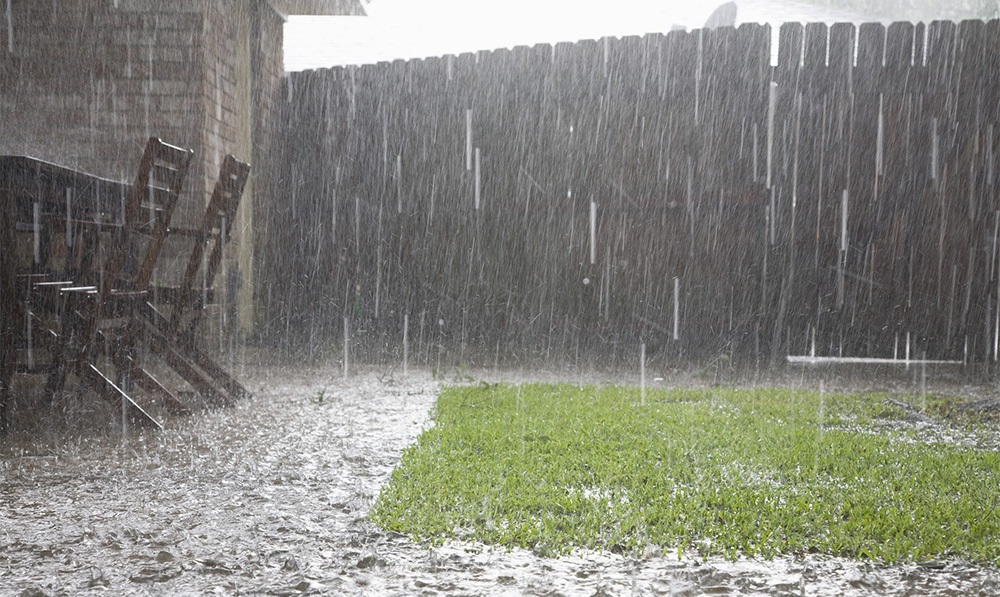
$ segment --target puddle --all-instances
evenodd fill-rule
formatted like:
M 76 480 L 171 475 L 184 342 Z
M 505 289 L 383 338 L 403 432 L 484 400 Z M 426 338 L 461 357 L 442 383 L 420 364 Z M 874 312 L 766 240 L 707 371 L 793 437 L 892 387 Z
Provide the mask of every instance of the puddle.
M 365 520 L 366 513 L 403 451 L 429 423 L 428 412 L 441 385 L 426 372 L 413 372 L 404 379 L 361 370 L 345 382 L 339 368 L 274 368 L 244 377 L 256 397 L 233 408 L 170 419 L 164 432 L 84 432 L 56 437 L 14 435 L 0 442 L 0 595 L 236 595 L 362 594 L 367 595 L 582 595 L 992 595 L 1000 592 L 999 570 L 950 560 L 927 565 L 872 566 L 864 562 L 814 555 L 765 561 L 703 560 L 649 549 L 649 558 L 581 551 L 554 560 L 526 550 L 505 550 L 456 541 L 432 548 L 377 529 Z

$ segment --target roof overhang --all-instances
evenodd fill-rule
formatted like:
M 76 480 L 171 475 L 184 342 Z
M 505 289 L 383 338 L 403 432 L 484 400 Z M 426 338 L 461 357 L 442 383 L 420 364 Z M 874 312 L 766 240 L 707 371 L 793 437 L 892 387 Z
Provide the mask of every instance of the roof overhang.
M 320 15 L 367 16 L 360 0 L 268 0 L 272 7 L 283 17 L 291 15 Z

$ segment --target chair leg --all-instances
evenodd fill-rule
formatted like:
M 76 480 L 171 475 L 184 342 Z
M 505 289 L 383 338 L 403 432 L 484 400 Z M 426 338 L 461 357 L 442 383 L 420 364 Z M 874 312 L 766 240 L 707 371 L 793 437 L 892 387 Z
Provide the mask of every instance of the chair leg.
M 104 399 L 114 405 L 121 404 L 125 415 L 134 426 L 141 427 L 150 427 L 162 430 L 162 425 L 144 410 L 136 402 L 104 375 L 92 364 L 87 364 L 80 369 L 81 379 Z
M 13 376 L 13 369 L 8 365 L 7 350 L 2 350 L 0 353 L 0 435 L 5 434 L 9 426 L 9 417 L 10 399 L 11 393 L 10 388 Z
M 0 343 L 0 435 L 4 434 L 9 427 L 13 376 L 15 368 L 16 354 L 12 340 L 14 336 L 13 326 L 8 325 L 15 314 L 10 310 L 5 313 L 0 311 L 0 331 L 3 337 Z
M 153 395 L 162 402 L 167 411 L 174 415 L 190 415 L 192 411 L 186 404 L 179 399 L 143 368 L 137 365 L 133 367 L 133 381 L 149 393 Z
M 196 348 L 191 347 L 189 351 L 195 363 L 219 384 L 226 389 L 233 401 L 250 397 L 250 392 L 234 378 L 221 366 L 212 359 L 206 354 Z
M 104 340 L 111 348 L 111 356 L 116 372 L 116 383 L 124 392 L 131 392 L 134 387 L 135 370 L 137 369 L 135 362 L 136 344 L 135 340 L 140 332 L 134 324 L 134 319 L 130 318 L 128 323 L 122 332 Z
M 43 393 L 46 404 L 50 404 L 55 400 L 56 396 L 64 390 L 67 373 L 67 362 L 70 349 L 69 345 L 71 333 L 69 333 L 70 324 L 64 316 L 57 343 L 52 349 L 49 369 Z
M 164 335 L 154 331 L 151 335 L 151 347 L 162 356 L 167 364 L 195 389 L 199 393 L 215 406 L 230 406 L 233 402 L 230 397 L 216 389 L 210 378 L 202 374 L 195 365 L 189 362 L 188 358 L 180 353 Z
M 140 403 L 140 407 L 159 400 L 172 415 L 187 415 L 191 414 L 190 408 L 165 387 L 140 365 L 135 341 L 143 332 L 140 322 L 133 315 L 120 337 L 112 338 L 105 337 L 101 334 L 103 341 L 111 346 L 112 358 L 115 366 L 118 386 L 124 393 L 130 393 L 137 386 L 152 395 L 151 399 Z
M 89 351 L 85 344 L 85 330 L 88 324 L 87 317 L 93 315 L 90 305 L 81 304 L 81 300 L 85 300 L 89 289 L 80 288 L 76 289 L 65 289 L 59 296 L 60 325 L 55 337 L 57 341 L 53 349 L 49 371 L 44 390 L 44 398 L 47 404 L 53 402 L 58 394 L 64 391 L 69 370 L 73 365 L 84 361 Z

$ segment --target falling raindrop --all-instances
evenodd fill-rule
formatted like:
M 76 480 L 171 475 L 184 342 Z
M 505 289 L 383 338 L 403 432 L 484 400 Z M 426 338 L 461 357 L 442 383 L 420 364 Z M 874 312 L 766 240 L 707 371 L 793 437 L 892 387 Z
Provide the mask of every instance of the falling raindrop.
M 376 243 L 376 265 L 375 286 L 374 309 L 374 315 L 377 320 L 380 312 L 381 286 L 383 261 L 382 222 L 382 208 L 380 204 L 379 210 L 379 214 Z
M 350 340 L 350 320 L 348 316 L 343 317 L 343 376 L 345 380 L 348 378 L 349 370 Z
M 921 408 L 922 412 L 926 413 L 927 409 L 926 399 L 927 395 L 927 363 L 926 352 L 923 352 L 921 356 L 921 396 L 922 404 Z
M 779 190 L 775 187 L 771 187 L 770 198 L 770 204 L 767 211 L 769 226 L 769 244 L 773 246 L 776 242 L 777 228 L 777 224 L 776 195 Z
M 121 408 L 121 440 L 123 444 L 126 440 L 128 429 L 128 399 L 125 393 L 120 391 L 121 396 L 120 400 Z
M 396 159 L 396 179 L 397 201 L 397 214 L 402 214 L 402 169 L 401 154 L 397 154 Z
M 33 340 L 32 305 L 30 302 L 31 293 L 29 287 L 27 294 L 29 301 L 26 305 L 25 312 L 26 342 L 26 354 L 27 366 L 29 370 L 34 369 L 34 338 Z
M 126 25 L 126 61 L 125 72 L 126 78 L 132 79 L 132 73 L 133 75 L 132 60 L 131 27 Z
M 822 445 L 824 437 L 825 427 L 825 383 L 823 379 L 819 379 L 819 392 L 818 419 L 817 441 L 818 447 L 814 462 L 814 474 L 818 474 L 819 470 L 819 460 L 822 454 Z
M 480 149 L 476 146 L 475 151 L 475 207 L 476 211 L 480 209 L 481 174 L 480 165 Z
M 772 81 L 769 87 L 767 121 L 766 176 L 766 188 L 770 189 L 772 186 L 772 166 L 774 146 L 774 128 L 775 124 L 777 96 L 777 83 Z
M 759 145 L 758 124 L 755 122 L 752 129 L 752 142 L 753 146 L 752 161 L 752 167 L 753 181 L 756 182 L 760 179 L 759 170 Z
M 67 259 L 66 263 L 68 268 L 70 258 L 69 257 L 72 251 L 73 243 L 72 210 L 72 202 L 73 192 L 71 187 L 67 187 L 65 190 L 65 221 L 65 244 L 67 248 Z
M 939 172 L 939 143 L 940 143 L 938 131 L 938 120 L 936 117 L 931 119 L 931 133 L 932 137 L 931 146 L 931 165 L 930 176 L 932 180 L 937 180 Z
M 408 319 L 408 313 L 404 314 L 403 331 L 403 360 L 402 369 L 404 377 L 408 372 L 408 361 L 409 347 L 408 330 L 409 326 Z
M 472 129 L 472 109 L 468 108 L 466 111 L 466 165 L 465 169 L 468 171 L 472 169 L 472 154 L 473 150 Z
M 7 0 L 6 5 L 7 36 L 7 45 L 8 53 L 13 54 L 14 50 L 13 41 L 14 38 L 13 29 L 12 0 Z
M 593 265 L 596 263 L 596 230 L 597 208 L 596 202 L 592 200 L 590 203 L 590 217 L 589 221 L 590 239 L 590 264 Z M 585 279 L 584 283 L 588 284 L 589 280 Z
M 646 399 L 646 344 L 642 342 L 640 349 L 640 383 L 641 405 L 645 407 Z
M 994 150 L 994 123 L 987 124 L 986 141 L 986 185 L 991 188 L 994 184 L 996 164 Z
M 880 196 L 880 180 L 885 174 L 883 153 L 884 137 L 884 95 L 880 93 L 877 117 L 876 148 L 872 201 L 878 201 Z
M 41 261 L 41 203 L 36 201 L 32 203 L 33 209 L 33 249 L 34 263 L 36 268 L 40 268 L 42 264 Z
M 700 29 L 697 32 L 697 45 L 696 62 L 694 82 L 694 122 L 697 126 L 699 122 L 700 97 L 703 63 L 703 42 L 704 30 Z
M 907 370 L 909 370 L 910 362 L 910 332 L 908 331 L 905 336 L 905 345 L 904 354 L 905 366 Z
M 674 294 L 673 317 L 673 340 L 679 340 L 679 277 L 673 277 L 674 287 Z

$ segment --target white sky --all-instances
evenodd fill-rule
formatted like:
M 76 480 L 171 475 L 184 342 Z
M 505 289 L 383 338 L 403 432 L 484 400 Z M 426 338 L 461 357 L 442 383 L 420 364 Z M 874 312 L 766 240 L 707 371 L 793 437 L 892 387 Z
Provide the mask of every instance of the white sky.
M 691 29 L 701 27 L 722 0 L 505 0 L 501 2 L 477 0 L 373 0 L 365 5 L 368 17 L 289 17 L 284 32 L 285 70 L 289 71 L 433 56 L 524 45 L 669 31 L 674 25 Z M 837 15 L 822 8 L 804 6 L 788 0 L 738 0 L 737 22 L 772 22 L 783 20 L 852 20 L 849 15 Z

